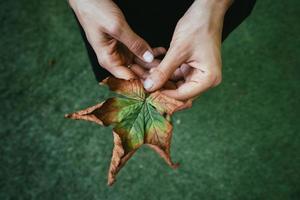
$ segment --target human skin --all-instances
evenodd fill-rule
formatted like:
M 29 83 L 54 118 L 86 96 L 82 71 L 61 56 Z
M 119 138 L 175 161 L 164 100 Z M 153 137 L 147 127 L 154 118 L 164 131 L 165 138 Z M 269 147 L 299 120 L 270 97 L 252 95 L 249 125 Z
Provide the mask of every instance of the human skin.
M 150 73 L 144 82 L 144 87 L 151 92 L 160 88 L 171 78 L 176 81 L 178 88 L 171 90 L 164 90 L 163 92 L 167 95 L 176 99 L 181 100 L 193 99 L 209 88 L 216 86 L 221 83 L 221 67 L 222 63 L 220 50 L 221 46 L 221 38 L 224 16 L 228 8 L 229 8 L 233 0 L 196 0 L 187 11 L 183 17 L 179 20 L 175 29 L 170 46 L 164 58 L 158 66 L 150 70 Z
M 96 54 L 100 65 L 107 69 L 110 73 L 119 78 L 127 79 L 139 77 L 143 80 L 145 89 L 151 92 L 156 90 L 160 90 L 167 95 L 179 100 L 189 100 L 189 102 L 206 90 L 217 85 L 221 82 L 221 53 L 220 53 L 222 29 L 224 16 L 231 4 L 233 0 L 195 0 L 185 14 L 178 22 L 168 51 L 161 47 L 151 49 L 147 42 L 133 32 L 127 23 L 123 14 L 119 8 L 110 0 L 68 0 L 85 32 L 88 40 Z M 155 59 L 155 57 L 166 52 L 166 55 L 162 61 Z M 173 80 L 172 85 L 168 80 Z
M 116 77 L 126 79 L 135 78 L 136 74 L 126 66 L 132 63 L 135 56 L 146 63 L 153 62 L 154 58 L 154 53 L 162 52 L 162 48 L 152 50 L 150 46 L 141 37 L 134 33 L 126 21 L 124 15 L 114 2 L 110 0 L 69 0 L 69 3 L 72 8 L 85 32 L 87 38 L 97 56 L 100 65 Z

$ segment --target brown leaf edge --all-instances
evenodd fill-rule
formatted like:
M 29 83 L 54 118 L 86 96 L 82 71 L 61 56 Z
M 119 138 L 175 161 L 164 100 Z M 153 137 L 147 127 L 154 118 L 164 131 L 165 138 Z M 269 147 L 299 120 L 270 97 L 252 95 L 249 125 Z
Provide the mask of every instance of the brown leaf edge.
M 87 108 L 83 110 L 78 111 L 70 114 L 66 114 L 65 117 L 66 118 L 68 118 L 78 120 L 83 120 L 90 121 L 96 123 L 100 125 L 103 125 L 103 123 L 97 116 L 95 112 L 99 109 L 100 109 L 104 102 L 97 104 L 93 106 Z
M 146 143 L 145 144 L 152 149 L 163 158 L 166 163 L 172 168 L 174 169 L 178 168 L 180 164 L 178 163 L 174 163 L 171 159 L 171 155 L 170 151 L 171 141 L 173 131 L 173 127 L 170 120 L 170 115 L 167 115 L 166 118 L 168 121 L 170 128 L 168 132 L 167 133 L 166 144 L 164 148 L 164 149 L 157 145 L 156 144 Z
M 98 84 L 103 85 L 107 85 L 109 89 L 109 90 L 121 95 L 138 100 L 144 100 L 146 92 L 144 89 L 142 82 L 138 79 L 128 79 L 130 80 L 121 79 L 113 77 L 110 76 L 103 80 Z
M 108 180 L 107 184 L 111 187 L 116 180 L 116 176 L 117 174 L 120 170 L 136 151 L 138 149 L 128 152 L 126 155 L 125 153 L 120 136 L 115 132 L 113 130 L 114 144 L 111 161 L 108 173 Z M 66 114 L 64 118 L 68 118 L 77 120 L 81 120 L 90 121 L 98 124 L 99 125 L 103 126 L 103 124 L 101 120 L 97 117 L 97 114 L 104 102 L 103 102 L 93 106 L 89 107 L 83 110 L 78 111 L 70 114 Z
M 117 133 L 113 131 L 114 142 L 114 146 L 110 165 L 108 173 L 108 185 L 111 186 L 116 180 L 116 175 L 120 170 L 136 151 L 137 149 L 129 152 L 125 155 L 124 149 L 122 145 L 122 142 L 120 137 Z M 77 120 L 84 120 L 93 122 L 103 126 L 103 122 L 97 116 L 97 114 L 104 102 L 103 102 L 96 105 L 74 113 L 70 114 L 66 114 L 64 117 Z M 170 152 L 170 145 L 172 134 L 173 127 L 170 122 L 170 129 L 167 134 L 168 136 L 166 145 L 163 149 L 159 146 L 154 144 L 144 143 L 151 148 L 161 156 L 170 167 L 174 169 L 180 165 L 178 163 L 174 164 L 171 159 Z M 174 107 L 176 107 L 179 105 L 174 101 L 169 101 L 174 104 L 163 111 L 171 114 L 175 111 Z M 154 103 L 157 96 L 163 99 L 167 102 L 169 99 L 157 91 L 154 96 Z M 166 119 L 170 118 L 170 115 L 167 115 Z
M 120 170 L 132 156 L 136 151 L 137 149 L 129 152 L 125 155 L 125 153 L 120 136 L 115 132 L 113 131 L 114 144 L 111 161 L 108 173 L 108 180 L 107 185 L 112 186 L 116 180 L 116 175 Z M 98 104 L 76 112 L 74 113 L 64 115 L 67 118 L 78 120 L 83 120 L 90 121 L 102 126 L 103 124 L 101 120 L 97 116 L 97 112 L 103 104 L 103 102 Z M 172 135 L 172 131 L 173 127 L 170 123 L 171 128 L 167 134 L 168 136 L 167 141 L 168 141 L 164 150 L 157 145 L 146 143 L 146 145 L 152 149 L 160 155 L 171 168 L 176 169 L 179 165 L 178 163 L 174 164 L 171 159 L 170 154 L 170 144 Z M 167 119 L 171 117 L 168 114 Z M 167 121 L 170 122 L 170 120 Z
M 129 152 L 125 155 L 124 149 L 122 145 L 122 142 L 120 137 L 117 133 L 113 131 L 114 142 L 114 146 L 112 156 L 110 165 L 108 173 L 108 180 L 107 184 L 110 186 L 112 186 L 116 180 L 116 176 L 117 174 L 120 170 L 132 156 L 136 151 L 138 149 Z

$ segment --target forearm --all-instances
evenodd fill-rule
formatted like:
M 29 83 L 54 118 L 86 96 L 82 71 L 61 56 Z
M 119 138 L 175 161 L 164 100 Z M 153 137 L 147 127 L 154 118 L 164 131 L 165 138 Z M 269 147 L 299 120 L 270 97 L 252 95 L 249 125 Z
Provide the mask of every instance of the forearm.
M 212 16 L 216 19 L 221 18 L 219 19 L 223 19 L 225 14 L 233 2 L 235 0 L 195 0 L 194 5 L 200 12 L 201 9 L 201 12 L 205 12 Z
M 196 5 L 197 4 L 201 7 L 205 7 L 209 9 L 218 9 L 220 11 L 225 13 L 233 2 L 235 1 L 233 0 L 195 0 Z
M 183 26 L 189 26 L 197 35 L 200 33 L 209 33 L 209 35 L 214 35 L 218 38 L 220 36 L 222 31 L 224 18 L 226 12 L 230 6 L 233 0 L 195 0 L 188 10 L 187 10 L 185 14 L 180 20 L 178 23 L 180 24 L 182 22 L 186 24 Z

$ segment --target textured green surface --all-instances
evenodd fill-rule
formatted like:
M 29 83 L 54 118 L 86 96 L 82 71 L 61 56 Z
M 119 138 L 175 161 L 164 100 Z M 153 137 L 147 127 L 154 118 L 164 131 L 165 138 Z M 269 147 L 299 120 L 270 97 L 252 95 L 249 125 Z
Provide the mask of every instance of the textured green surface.
M 172 143 L 172 158 L 182 163 L 178 170 L 172 170 L 152 151 L 145 147 L 140 149 L 118 176 L 118 180 L 112 188 L 106 187 L 106 175 L 111 156 L 112 142 L 111 130 L 86 122 L 77 122 L 63 119 L 64 114 L 93 105 L 100 100 L 107 98 L 108 94 L 95 83 L 77 27 L 65 1 L 60 0 L 42 1 L 32 0 L 0 1 L 1 46 L 0 61 L 0 97 L 1 103 L 0 128 L 0 199 L 41 199 L 45 200 L 110 199 L 224 199 L 299 199 L 300 195 L 300 104 L 300 45 L 299 0 L 282 1 L 264 0 L 258 2 L 252 16 L 228 38 L 223 47 L 223 82 L 219 87 L 208 92 L 195 102 L 191 110 L 175 114 L 174 120 L 175 126 Z

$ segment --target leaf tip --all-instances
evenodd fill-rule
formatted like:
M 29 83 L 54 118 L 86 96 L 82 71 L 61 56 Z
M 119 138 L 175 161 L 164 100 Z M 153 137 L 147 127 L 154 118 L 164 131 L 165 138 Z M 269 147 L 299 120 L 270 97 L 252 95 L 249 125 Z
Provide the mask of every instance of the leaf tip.
M 172 169 L 177 169 L 180 165 L 180 163 L 171 163 L 173 164 L 169 165 Z
M 73 117 L 73 113 L 68 113 L 70 114 L 66 114 L 65 113 L 64 118 L 68 118 L 72 119 Z
M 107 184 L 107 185 L 111 187 L 115 182 L 117 180 L 113 179 L 108 179 Z
M 102 85 L 100 86 L 105 85 L 108 83 L 108 79 L 111 77 L 108 77 L 106 78 L 100 82 L 99 81 L 99 85 Z

